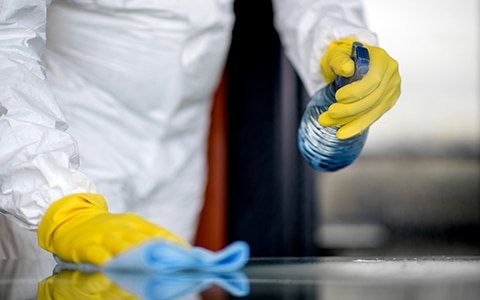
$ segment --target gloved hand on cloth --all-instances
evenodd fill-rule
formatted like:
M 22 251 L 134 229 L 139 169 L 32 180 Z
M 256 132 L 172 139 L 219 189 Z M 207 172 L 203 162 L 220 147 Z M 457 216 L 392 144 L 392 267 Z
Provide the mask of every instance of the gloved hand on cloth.
M 62 263 L 69 268 L 76 269 L 101 270 L 105 269 L 138 272 L 171 272 L 183 270 L 192 270 L 218 272 L 226 272 L 238 270 L 247 263 L 249 256 L 249 249 L 247 243 L 237 242 L 216 253 L 197 247 L 190 246 L 187 242 L 170 232 L 133 214 L 110 214 L 103 195 L 86 193 L 69 195 L 53 203 L 47 210 L 38 229 L 38 240 L 40 247 L 56 255 L 57 262 Z
M 342 126 L 337 132 L 338 139 L 346 139 L 354 136 L 364 131 L 370 126 L 394 105 L 400 94 L 401 79 L 399 73 L 397 62 L 386 53 L 383 49 L 362 43 L 369 53 L 370 59 L 369 70 L 363 78 L 339 89 L 335 95 L 337 102 L 331 105 L 327 111 L 320 115 L 319 122 L 321 126 Z M 351 58 L 352 44 L 357 40 L 346 38 L 331 43 L 321 61 L 321 67 L 322 73 L 327 83 L 334 81 L 337 76 L 349 77 L 353 75 L 355 66 Z

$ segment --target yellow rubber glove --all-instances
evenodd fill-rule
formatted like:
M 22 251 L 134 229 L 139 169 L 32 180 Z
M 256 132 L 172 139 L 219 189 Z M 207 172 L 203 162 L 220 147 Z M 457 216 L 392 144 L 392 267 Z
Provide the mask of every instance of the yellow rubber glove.
M 122 289 L 116 285 L 104 275 L 101 273 L 84 273 L 77 271 L 63 270 L 59 273 L 51 276 L 38 283 L 37 300 L 62 300 L 81 299 L 88 300 L 119 299 L 126 300 L 139 300 L 141 299 Z
M 114 256 L 131 247 L 152 238 L 160 238 L 168 240 L 188 248 L 188 243 L 170 232 L 134 214 L 110 214 L 103 195 L 86 193 L 69 195 L 53 203 L 47 210 L 38 228 L 38 242 L 40 247 L 56 255 L 63 261 L 78 263 L 90 263 L 96 265 L 101 265 Z
M 399 73 L 397 62 L 392 58 L 381 48 L 366 45 L 362 43 L 369 53 L 370 59 L 369 71 L 361 80 L 348 84 L 337 91 L 335 95 L 337 102 L 331 105 L 327 111 L 320 115 L 319 122 L 322 126 L 342 126 L 337 132 L 338 139 L 346 139 L 354 136 L 364 131 L 377 120 L 395 104 L 400 94 L 401 79 Z M 327 50 L 321 62 L 321 67 L 323 75 L 327 83 L 332 82 L 338 76 L 349 77 L 353 75 L 355 66 L 353 60 L 351 59 L 352 45 L 356 40 L 352 39 L 341 39 L 332 43 Z

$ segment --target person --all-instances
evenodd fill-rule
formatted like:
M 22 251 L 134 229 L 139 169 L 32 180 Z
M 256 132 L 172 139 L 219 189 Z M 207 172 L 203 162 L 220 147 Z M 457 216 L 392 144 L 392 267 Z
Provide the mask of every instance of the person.
M 206 141 L 212 97 L 227 57 L 234 19 L 233 0 L 169 1 L 127 0 L 2 0 L 0 8 L 0 185 L 1 239 L 0 258 L 33 258 L 52 253 L 66 261 L 102 264 L 113 256 L 147 239 L 158 237 L 187 246 L 192 242 L 201 207 L 206 175 Z M 393 106 L 400 94 L 400 78 L 397 62 L 379 47 L 376 35 L 366 26 L 360 1 L 290 0 L 274 0 L 275 24 L 288 56 L 310 94 L 338 76 L 352 76 L 354 67 L 349 52 L 353 41 L 361 41 L 371 53 L 370 70 L 364 78 L 339 90 L 336 96 L 338 102 L 319 118 L 323 126 L 341 125 L 339 138 L 346 138 L 363 131 Z

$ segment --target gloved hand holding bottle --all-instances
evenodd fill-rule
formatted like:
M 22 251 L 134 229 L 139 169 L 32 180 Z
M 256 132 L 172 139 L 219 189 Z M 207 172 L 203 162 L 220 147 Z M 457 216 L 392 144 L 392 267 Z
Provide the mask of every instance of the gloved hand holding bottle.
M 188 243 L 172 233 L 134 214 L 115 214 L 109 213 L 104 197 L 98 194 L 83 193 L 85 194 L 72 194 L 54 202 L 47 210 L 38 228 L 38 240 L 40 247 L 54 254 L 65 262 L 82 263 L 88 263 L 96 265 L 101 265 L 116 255 L 149 239 L 156 238 L 164 239 L 185 247 L 189 247 Z
M 397 62 L 386 53 L 383 49 L 363 44 L 368 50 L 370 57 L 370 63 L 369 70 L 365 76 L 360 80 L 347 85 L 337 91 L 335 95 L 337 102 L 331 105 L 327 111 L 320 115 L 319 122 L 322 126 L 342 126 L 337 132 L 338 139 L 346 139 L 354 136 L 365 130 L 371 125 L 395 104 L 400 94 L 400 89 L 401 79 L 399 73 Z M 357 40 L 346 38 L 332 42 L 328 48 L 321 62 L 321 69 L 326 82 L 329 83 L 335 80 L 337 76 L 349 77 L 353 75 L 354 71 L 354 63 L 351 58 L 352 44 Z

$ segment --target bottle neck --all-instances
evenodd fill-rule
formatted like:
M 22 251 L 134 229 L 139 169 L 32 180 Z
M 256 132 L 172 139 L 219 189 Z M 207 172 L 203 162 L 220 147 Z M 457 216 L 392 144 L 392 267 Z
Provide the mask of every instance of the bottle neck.
M 338 89 L 336 84 L 334 83 L 336 82 L 331 82 L 333 83 L 328 84 L 326 88 L 326 96 L 327 96 L 325 100 L 330 105 L 336 102 L 335 94 L 337 90 Z

